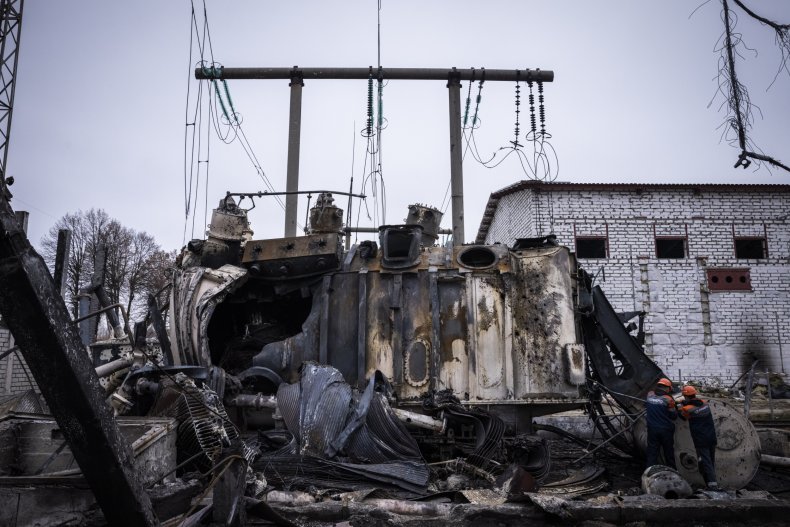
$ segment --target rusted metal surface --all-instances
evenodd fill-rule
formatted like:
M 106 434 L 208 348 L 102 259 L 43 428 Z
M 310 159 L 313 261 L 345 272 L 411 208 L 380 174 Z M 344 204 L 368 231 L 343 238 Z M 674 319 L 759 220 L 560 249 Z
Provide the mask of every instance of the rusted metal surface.
M 341 248 L 341 236 L 336 233 L 323 233 L 298 237 L 251 241 L 245 245 L 242 263 L 249 267 L 250 271 L 257 276 L 273 279 L 284 279 L 301 278 L 335 270 L 339 267 Z
M 450 389 L 471 401 L 500 402 L 578 400 L 578 386 L 584 370 L 584 359 L 576 334 L 571 282 L 569 253 L 563 247 L 531 251 L 528 257 L 510 253 L 506 247 L 487 247 L 492 257 L 482 270 L 461 266 L 451 256 L 463 252 L 434 247 L 422 249 L 420 264 L 406 272 L 388 271 L 374 265 L 358 267 L 356 272 L 338 272 L 324 278 L 325 284 L 318 297 L 321 307 L 313 311 L 317 320 L 308 319 L 301 338 L 291 338 L 286 346 L 272 344 L 268 353 L 277 353 L 277 357 L 259 365 L 274 368 L 295 368 L 299 362 L 292 359 L 327 361 L 339 368 L 349 380 L 364 378 L 378 368 L 393 382 L 401 400 L 418 399 L 426 389 Z M 304 345 L 314 340 L 320 344 L 317 352 Z M 363 370 L 357 368 L 359 357 L 364 359 Z M 520 345 L 522 359 L 512 352 Z M 531 300 L 519 302 L 517 295 L 526 296 Z M 322 332 L 315 339 L 308 336 L 313 332 Z M 513 385 L 521 390 L 513 394 Z
M 569 250 L 563 246 L 514 252 L 514 267 L 512 300 L 514 312 L 514 376 L 513 387 L 516 398 L 534 397 L 538 394 L 554 395 L 564 392 L 572 392 L 571 373 L 563 359 L 566 345 L 580 342 L 576 334 L 572 278 L 573 266 Z

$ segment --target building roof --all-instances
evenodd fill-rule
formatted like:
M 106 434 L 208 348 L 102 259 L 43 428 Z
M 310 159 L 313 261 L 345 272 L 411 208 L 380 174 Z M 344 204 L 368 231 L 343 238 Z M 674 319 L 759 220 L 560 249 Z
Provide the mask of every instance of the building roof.
M 684 183 L 680 184 L 670 183 L 665 184 L 647 183 L 597 183 L 545 182 L 534 180 L 523 180 L 491 193 L 480 224 L 476 238 L 476 243 L 484 243 L 485 239 L 501 198 L 508 195 L 525 190 L 552 191 L 552 190 L 571 191 L 578 190 L 596 192 L 608 191 L 639 192 L 646 190 L 675 190 L 686 189 L 696 191 L 757 192 L 777 192 L 790 193 L 790 184 L 737 184 L 715 183 Z

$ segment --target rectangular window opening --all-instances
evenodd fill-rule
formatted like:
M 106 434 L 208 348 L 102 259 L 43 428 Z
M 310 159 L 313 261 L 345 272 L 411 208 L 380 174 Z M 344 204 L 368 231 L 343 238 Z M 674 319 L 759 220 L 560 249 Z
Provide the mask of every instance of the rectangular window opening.
M 607 237 L 575 237 L 576 249 L 576 254 L 577 258 L 582 258 L 603 259 L 608 257 L 607 244 Z
M 739 259 L 763 259 L 767 257 L 767 252 L 766 239 L 763 237 L 736 237 L 734 241 L 735 245 L 735 257 Z
M 673 259 L 682 259 L 687 257 L 686 250 L 686 237 L 656 237 L 655 241 L 656 253 L 656 258 Z

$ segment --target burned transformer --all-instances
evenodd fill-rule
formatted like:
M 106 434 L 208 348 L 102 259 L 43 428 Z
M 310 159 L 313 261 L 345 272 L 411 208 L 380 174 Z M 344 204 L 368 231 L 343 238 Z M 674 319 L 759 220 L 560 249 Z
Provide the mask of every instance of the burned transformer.
M 515 245 L 437 245 L 441 211 L 422 205 L 412 205 L 405 224 L 380 226 L 377 240 L 345 245 L 349 231 L 343 229 L 343 214 L 329 193 L 320 193 L 304 236 L 255 240 L 242 203 L 247 194 L 227 194 L 213 213 L 206 240 L 192 240 L 179 258 L 167 302 L 151 304 L 149 313 L 161 350 L 156 359 L 135 363 L 109 388 L 117 413 L 176 417 L 180 421 L 178 463 L 211 466 L 225 449 L 241 442 L 240 453 L 273 484 L 288 488 L 313 485 L 352 490 L 372 484 L 409 497 L 459 487 L 487 486 L 505 493 L 534 489 L 549 470 L 550 456 L 545 440 L 533 434 L 533 417 L 587 407 L 602 432 L 625 451 L 644 444 L 644 431 L 640 429 L 641 399 L 663 373 L 644 353 L 640 342 L 623 324 L 630 316 L 616 314 L 601 291 L 577 265 L 573 254 L 552 236 L 518 240 Z M 721 404 L 720 426 L 731 431 L 723 456 L 741 456 L 738 470 L 725 470 L 718 480 L 740 487 L 749 482 L 760 460 L 750 424 Z M 687 429 L 678 426 L 680 469 L 690 482 L 699 478 Z M 627 418 L 621 423 L 603 410 L 602 399 L 620 406 Z M 169 327 L 160 322 L 166 304 Z

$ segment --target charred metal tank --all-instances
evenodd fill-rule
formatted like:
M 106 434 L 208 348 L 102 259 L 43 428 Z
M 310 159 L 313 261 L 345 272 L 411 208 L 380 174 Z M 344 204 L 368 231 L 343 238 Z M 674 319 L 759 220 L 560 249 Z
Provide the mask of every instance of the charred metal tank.
M 378 244 L 368 241 L 343 252 L 336 223 L 327 228 L 312 229 L 309 235 L 283 239 L 243 240 L 247 227 L 237 229 L 242 255 L 238 264 L 183 266 L 177 270 L 170 303 L 172 307 L 171 339 L 177 363 L 210 367 L 218 366 L 254 384 L 296 380 L 302 364 L 309 361 L 335 366 L 349 383 L 359 385 L 380 370 L 391 384 L 400 405 L 419 404 L 425 392 L 450 390 L 465 404 L 494 408 L 513 425 L 527 427 L 532 416 L 578 407 L 586 402 L 579 389 L 585 382 L 585 357 L 574 313 L 575 260 L 567 248 L 543 243 L 515 250 L 502 245 L 433 246 L 436 234 L 429 234 L 430 246 L 426 246 L 423 225 L 413 224 L 381 227 Z M 326 198 L 310 212 L 320 226 L 328 223 L 321 218 L 343 218 Z
M 531 430 L 532 417 L 586 406 L 606 440 L 636 455 L 645 441 L 640 426 L 644 396 L 664 373 L 643 351 L 641 329 L 635 337 L 626 322 L 640 313 L 616 313 L 592 278 L 576 265 L 574 255 L 552 236 L 518 240 L 514 246 L 490 245 L 436 246 L 438 220 L 430 207 L 412 205 L 406 224 L 380 226 L 378 241 L 367 240 L 343 250 L 342 212 L 326 193 L 310 212 L 311 223 L 306 236 L 272 239 L 252 239 L 245 211 L 226 198 L 219 203 L 207 241 L 223 250 L 209 250 L 196 242 L 187 247 L 174 273 L 169 302 L 170 321 L 166 343 L 167 371 L 187 374 L 229 406 L 238 406 L 245 424 L 273 430 L 281 414 L 295 416 L 295 398 L 279 400 L 283 386 L 296 391 L 311 368 L 342 380 L 360 393 L 373 391 L 385 399 L 389 418 L 419 428 L 420 445 L 442 460 L 462 453 L 478 470 L 497 475 L 513 458 L 494 453 L 512 452 Z M 719 404 L 719 483 L 736 489 L 749 482 L 759 463 L 759 442 L 750 423 Z M 676 436 L 679 472 L 691 484 L 700 478 L 686 428 L 680 425 Z M 144 393 L 140 386 L 124 382 L 125 394 Z M 291 457 L 267 461 L 283 468 L 292 463 Z M 337 425 L 352 418 L 317 416 Z M 139 369 L 131 380 L 139 384 L 148 373 Z M 232 228 L 214 232 L 227 219 Z M 603 406 L 620 407 L 608 415 Z M 139 411 L 146 405 L 129 400 Z M 288 430 L 300 435 L 293 422 Z

